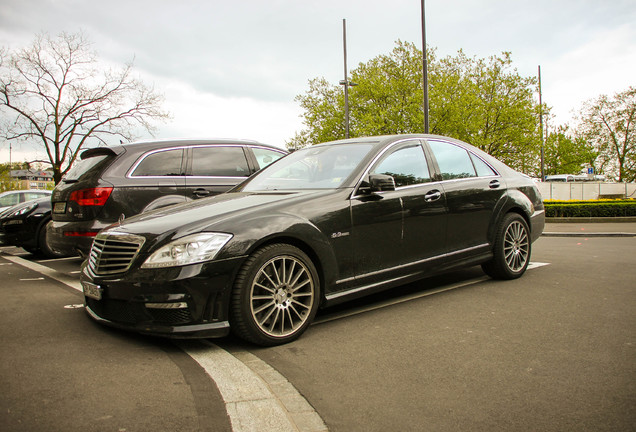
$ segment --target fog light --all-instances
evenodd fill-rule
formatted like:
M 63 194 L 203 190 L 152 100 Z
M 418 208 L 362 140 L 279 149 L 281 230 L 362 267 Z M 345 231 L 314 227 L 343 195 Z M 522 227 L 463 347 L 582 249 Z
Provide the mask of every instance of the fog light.
M 146 308 L 155 309 L 184 309 L 188 307 L 186 302 L 178 302 L 174 303 L 147 303 L 145 304 Z

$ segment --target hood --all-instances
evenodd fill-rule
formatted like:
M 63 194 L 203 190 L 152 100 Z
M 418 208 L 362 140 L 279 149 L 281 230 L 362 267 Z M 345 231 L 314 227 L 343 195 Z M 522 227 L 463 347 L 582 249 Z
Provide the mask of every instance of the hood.
M 253 213 L 260 212 L 272 213 L 285 211 L 283 207 L 318 196 L 333 193 L 332 190 L 294 191 L 277 192 L 244 192 L 228 193 L 183 204 L 175 205 L 138 215 L 126 220 L 120 224 L 112 224 L 109 228 L 117 227 L 117 231 L 135 234 L 149 234 L 158 236 L 164 234 L 179 233 L 178 237 L 201 231 L 214 231 L 216 226 L 231 219 L 249 218 Z

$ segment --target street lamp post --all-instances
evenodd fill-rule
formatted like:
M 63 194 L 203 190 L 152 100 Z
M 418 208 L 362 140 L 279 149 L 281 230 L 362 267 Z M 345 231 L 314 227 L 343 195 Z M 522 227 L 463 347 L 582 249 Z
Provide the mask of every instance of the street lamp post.
M 348 87 L 358 85 L 352 82 L 348 79 L 347 58 L 346 37 L 346 19 L 343 19 L 343 37 L 344 59 L 344 80 L 339 81 L 339 84 L 344 86 L 344 93 L 345 115 L 345 138 L 349 139 L 349 116 L 348 93 Z
M 421 10 L 422 32 L 423 56 L 423 100 L 424 122 L 424 131 L 427 135 L 429 132 L 429 110 L 428 87 L 427 60 L 426 34 L 425 25 L 425 0 L 421 0 Z

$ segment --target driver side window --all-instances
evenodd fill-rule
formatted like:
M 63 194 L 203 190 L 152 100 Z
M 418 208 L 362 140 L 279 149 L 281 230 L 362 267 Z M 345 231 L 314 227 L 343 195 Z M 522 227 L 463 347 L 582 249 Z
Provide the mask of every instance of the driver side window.
M 398 187 L 426 183 L 432 181 L 425 156 L 421 145 L 418 144 L 400 148 L 394 151 L 382 160 L 371 172 L 371 174 L 381 174 L 393 176 L 397 188 Z

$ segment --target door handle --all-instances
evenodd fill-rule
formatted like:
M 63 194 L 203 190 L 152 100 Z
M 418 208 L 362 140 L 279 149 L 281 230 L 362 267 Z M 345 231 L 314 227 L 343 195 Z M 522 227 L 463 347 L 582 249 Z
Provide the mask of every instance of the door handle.
M 205 197 L 210 195 L 210 191 L 207 190 L 202 188 L 198 188 L 193 191 L 193 195 L 194 195 L 198 197 Z
M 424 198 L 426 202 L 432 202 L 437 200 L 441 198 L 441 192 L 438 190 L 433 190 L 424 195 Z
M 492 180 L 489 184 L 489 188 L 494 189 L 499 188 L 500 184 L 499 180 Z

